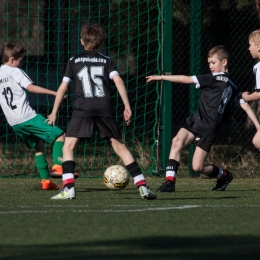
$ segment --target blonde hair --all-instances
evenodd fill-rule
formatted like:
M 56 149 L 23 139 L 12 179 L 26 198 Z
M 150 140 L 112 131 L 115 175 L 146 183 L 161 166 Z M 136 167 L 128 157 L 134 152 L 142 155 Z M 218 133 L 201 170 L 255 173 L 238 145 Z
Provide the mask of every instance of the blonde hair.
M 257 30 L 253 30 L 255 31 L 251 32 L 248 38 L 249 40 L 250 42 L 250 40 L 254 42 L 255 44 L 260 43 L 260 31 L 259 29 Z
M 217 45 L 219 46 L 216 46 L 210 49 L 208 53 L 208 58 L 212 57 L 213 55 L 217 55 L 217 56 L 220 61 L 224 61 L 222 60 L 226 59 L 228 63 L 229 57 L 229 53 L 226 48 L 222 45 Z M 225 72 L 228 72 L 228 65 L 226 65 L 224 69 Z

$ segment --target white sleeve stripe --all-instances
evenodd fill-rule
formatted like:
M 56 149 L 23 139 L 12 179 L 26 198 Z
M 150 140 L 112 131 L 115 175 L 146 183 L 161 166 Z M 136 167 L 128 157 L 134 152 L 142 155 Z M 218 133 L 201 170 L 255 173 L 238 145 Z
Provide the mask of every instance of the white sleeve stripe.
M 246 101 L 241 98 L 240 100 L 239 98 L 239 102 L 240 104 L 247 103 Z
M 196 90 L 198 88 L 200 88 L 200 84 L 196 76 L 191 76 L 192 79 L 195 85 Z
M 62 81 L 66 81 L 64 82 L 70 83 L 71 81 L 71 79 L 65 76 L 64 76 L 62 80 Z
M 119 73 L 117 71 L 113 71 L 109 74 L 109 78 L 112 80 L 114 75 L 118 75 Z

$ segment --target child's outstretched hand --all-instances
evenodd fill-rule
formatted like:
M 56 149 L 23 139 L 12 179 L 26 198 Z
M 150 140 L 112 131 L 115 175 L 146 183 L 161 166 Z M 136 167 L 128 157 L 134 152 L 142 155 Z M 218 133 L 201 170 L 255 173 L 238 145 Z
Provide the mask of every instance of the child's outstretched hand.
M 55 125 L 56 119 L 56 115 L 54 114 L 49 114 L 51 115 L 47 116 L 47 120 L 46 118 L 45 122 L 48 122 L 49 125 Z
M 147 76 L 146 78 L 146 82 L 157 81 L 158 81 L 162 80 L 161 76 Z
M 127 126 L 129 126 L 131 122 L 131 118 L 132 114 L 130 107 L 125 107 L 124 114 L 124 119 L 126 123 Z

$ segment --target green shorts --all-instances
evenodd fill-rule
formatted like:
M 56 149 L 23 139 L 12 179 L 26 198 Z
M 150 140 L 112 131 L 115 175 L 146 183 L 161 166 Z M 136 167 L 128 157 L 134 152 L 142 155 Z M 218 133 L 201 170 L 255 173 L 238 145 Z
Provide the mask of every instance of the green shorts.
M 12 127 L 19 137 L 21 137 L 24 142 L 29 149 L 35 149 L 41 139 L 48 143 L 52 144 L 57 138 L 63 134 L 63 131 L 58 127 L 49 125 L 45 118 L 41 115 L 37 114 L 35 117 L 23 123 L 16 125 L 12 126 Z

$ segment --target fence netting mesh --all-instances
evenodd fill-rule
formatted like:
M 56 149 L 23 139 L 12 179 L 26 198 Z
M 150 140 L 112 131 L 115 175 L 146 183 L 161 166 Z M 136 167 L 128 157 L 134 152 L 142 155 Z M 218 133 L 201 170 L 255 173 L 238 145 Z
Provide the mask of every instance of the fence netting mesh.
M 164 1 L 148 0 L 131 1 L 81 0 L 52 1 L 48 0 L 12 0 L 6 1 L 0 0 L 0 32 L 1 46 L 10 42 L 22 45 L 28 51 L 23 63 L 23 68 L 37 85 L 54 90 L 60 85 L 67 62 L 72 56 L 82 51 L 80 40 L 80 29 L 84 23 L 96 23 L 103 27 L 107 33 L 106 42 L 100 51 L 116 60 L 118 70 L 126 85 L 133 113 L 133 124 L 127 128 L 123 121 L 123 105 L 115 87 L 111 85 L 111 92 L 115 108 L 115 114 L 121 130 L 124 141 L 140 165 L 145 174 L 160 174 L 160 151 L 162 144 L 158 143 L 161 134 L 160 119 L 160 84 L 146 84 L 145 76 L 161 73 L 161 49 L 163 45 L 162 35 L 166 33 L 172 35 L 172 63 L 173 73 L 187 75 L 191 74 L 191 58 L 195 57 L 191 47 L 191 32 L 195 31 L 199 41 L 199 61 L 195 70 L 202 74 L 209 72 L 207 61 L 207 51 L 215 45 L 225 44 L 230 52 L 230 63 L 229 70 L 233 79 L 242 91 L 254 91 L 254 81 L 252 69 L 255 62 L 248 52 L 248 36 L 251 31 L 259 28 L 259 18 L 255 1 L 230 0 L 216 1 L 182 1 L 176 0 L 172 1 L 172 32 L 162 32 L 162 14 Z M 251 141 L 255 133 L 255 129 L 241 108 L 237 107 L 225 122 L 219 136 L 208 157 L 207 162 L 233 170 L 236 176 L 257 176 L 259 168 L 259 151 L 254 148 Z M 1 110 L 0 127 L 0 135 L 1 149 L 0 154 L 1 176 L 38 176 L 34 161 L 34 151 L 28 150 L 9 125 Z M 76 169 L 82 177 L 99 177 L 109 165 L 122 163 L 113 151 L 109 142 L 101 139 L 96 133 L 92 140 L 80 142 L 75 151 Z M 172 133 L 175 134 L 190 112 L 191 101 L 190 88 L 184 85 L 173 84 L 172 107 Z M 45 117 L 51 112 L 54 101 L 53 97 L 28 93 L 28 97 L 33 108 Z M 71 88 L 60 109 L 57 124 L 65 132 L 72 112 L 74 95 Z M 186 176 L 189 171 L 189 148 L 183 150 L 179 177 Z M 52 146 L 46 144 L 46 157 L 51 168 L 52 163 L 51 152 Z M 259 101 L 251 103 L 259 118 Z M 198 9 L 196 21 L 191 13 Z

